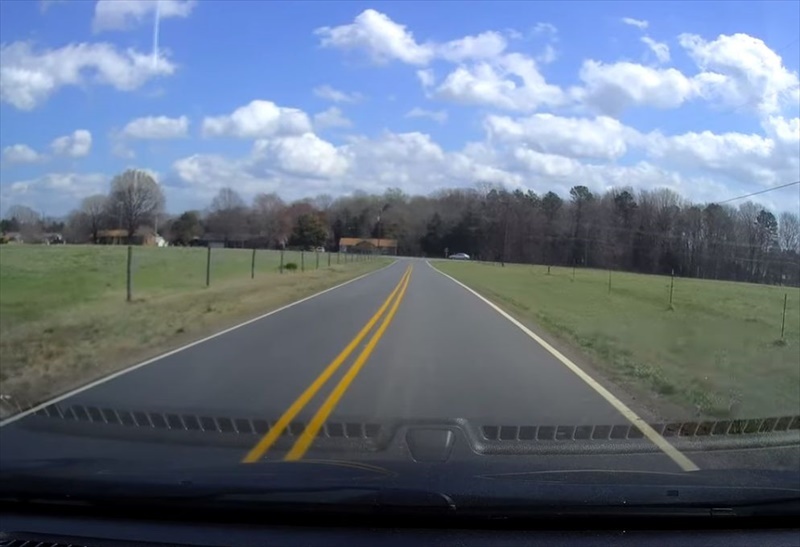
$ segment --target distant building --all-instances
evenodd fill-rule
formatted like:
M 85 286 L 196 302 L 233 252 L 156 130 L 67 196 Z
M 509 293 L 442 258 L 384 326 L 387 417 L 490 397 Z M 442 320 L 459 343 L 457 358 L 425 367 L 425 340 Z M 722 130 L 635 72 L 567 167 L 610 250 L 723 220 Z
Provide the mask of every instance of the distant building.
M 114 229 L 100 230 L 98 233 L 98 244 L 111 245 L 129 245 L 157 246 L 162 247 L 167 246 L 167 242 L 163 237 L 156 233 L 149 227 L 141 227 L 129 240 L 127 230 L 123 229 Z
M 23 238 L 21 232 L 6 232 L 0 236 L 0 242 L 5 243 L 23 243 Z
M 343 252 L 362 253 L 376 253 L 386 255 L 397 255 L 397 239 L 373 238 L 340 238 L 339 243 L 339 250 Z

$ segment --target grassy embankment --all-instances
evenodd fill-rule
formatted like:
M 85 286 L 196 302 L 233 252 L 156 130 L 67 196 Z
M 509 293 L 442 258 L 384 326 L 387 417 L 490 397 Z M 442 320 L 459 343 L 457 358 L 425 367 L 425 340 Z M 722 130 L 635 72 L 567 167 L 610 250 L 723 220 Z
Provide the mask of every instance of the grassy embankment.
M 675 278 L 672 310 L 669 306 L 670 277 L 611 272 L 611 292 L 608 271 L 578 269 L 572 281 L 572 268 L 552 268 L 548 276 L 546 266 L 509 265 L 504 268 L 489 264 L 437 261 L 434 266 L 471 287 L 534 328 L 576 347 L 592 368 L 633 395 L 647 400 L 654 408 L 679 405 L 686 414 L 713 417 L 761 417 L 797 414 L 800 407 L 800 289 L 697 279 Z M 784 297 L 788 293 L 784 339 L 780 337 Z
M 285 252 L 284 261 L 298 264 L 297 272 L 279 274 L 279 251 L 256 251 L 255 278 L 250 278 L 251 250 L 212 249 L 211 286 L 206 288 L 206 248 L 133 248 L 133 302 L 126 303 L 125 275 L 126 255 L 125 247 L 0 245 L 0 395 L 7 397 L 4 408 L 39 401 L 165 351 L 388 264 L 388 259 L 358 262 L 337 263 L 337 254 L 331 254 L 331 268 L 327 266 L 328 255 L 320 252 L 317 270 L 315 253 L 305 253 L 305 272 L 300 272 L 300 252 Z

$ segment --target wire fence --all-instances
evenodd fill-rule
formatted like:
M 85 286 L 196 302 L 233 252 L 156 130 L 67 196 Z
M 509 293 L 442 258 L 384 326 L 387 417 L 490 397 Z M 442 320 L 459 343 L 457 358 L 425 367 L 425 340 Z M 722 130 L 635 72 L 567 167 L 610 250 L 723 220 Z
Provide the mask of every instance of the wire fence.
M 249 277 L 253 279 L 266 274 L 290 275 L 374 260 L 375 255 L 338 252 L 312 251 L 288 249 L 280 250 L 215 248 L 210 246 L 202 248 L 153 248 L 128 246 L 126 250 L 126 301 L 132 301 L 138 288 L 165 290 L 203 286 L 209 287 L 214 283 Z

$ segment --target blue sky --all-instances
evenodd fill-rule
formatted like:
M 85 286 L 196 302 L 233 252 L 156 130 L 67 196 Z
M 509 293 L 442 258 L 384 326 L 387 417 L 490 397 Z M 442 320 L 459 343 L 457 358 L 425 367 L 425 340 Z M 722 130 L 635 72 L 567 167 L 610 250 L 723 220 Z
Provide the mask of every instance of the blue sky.
M 800 179 L 799 2 L 621 2 L 305 3 L 150 0 L 0 2 L 0 212 L 14 204 L 25 204 L 51 215 L 65 214 L 89 194 L 106 191 L 112 175 L 130 166 L 152 170 L 164 188 L 169 212 L 205 207 L 219 188 L 230 185 L 248 199 L 259 192 L 277 192 L 286 199 L 397 187 L 414 194 L 481 182 L 565 194 L 571 185 L 584 184 L 597 191 L 624 184 L 643 190 L 666 186 L 697 201 L 720 200 Z M 758 201 L 779 210 L 800 208 L 798 186 L 764 195 Z M 158 11 L 158 49 L 153 47 Z

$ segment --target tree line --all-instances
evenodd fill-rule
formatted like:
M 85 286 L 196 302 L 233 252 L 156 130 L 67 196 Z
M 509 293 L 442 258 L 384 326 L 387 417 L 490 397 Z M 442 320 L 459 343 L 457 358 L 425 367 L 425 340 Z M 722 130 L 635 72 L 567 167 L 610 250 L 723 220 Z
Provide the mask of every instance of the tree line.
M 581 184 L 572 187 L 564 198 L 551 191 L 541 194 L 488 185 L 444 190 L 426 196 L 408 195 L 395 188 L 378 195 L 361 192 L 338 198 L 324 195 L 288 202 L 273 193 L 258 193 L 249 204 L 231 187 L 222 188 L 205 209 L 165 215 L 163 197 L 157 183 L 143 171 L 127 171 L 113 180 L 109 194 L 88 197 L 65 220 L 64 231 L 69 242 L 93 242 L 104 228 L 124 229 L 131 236 L 143 227 L 155 228 L 174 245 L 204 244 L 214 240 L 231 247 L 271 248 L 323 246 L 334 251 L 342 237 L 397 239 L 399 255 L 439 257 L 462 251 L 479 260 L 598 268 L 762 283 L 800 285 L 800 215 L 784 211 L 777 216 L 751 200 L 738 205 L 692 202 L 669 189 L 639 190 L 618 187 L 597 195 Z M 5 223 L 18 221 L 8 215 Z

